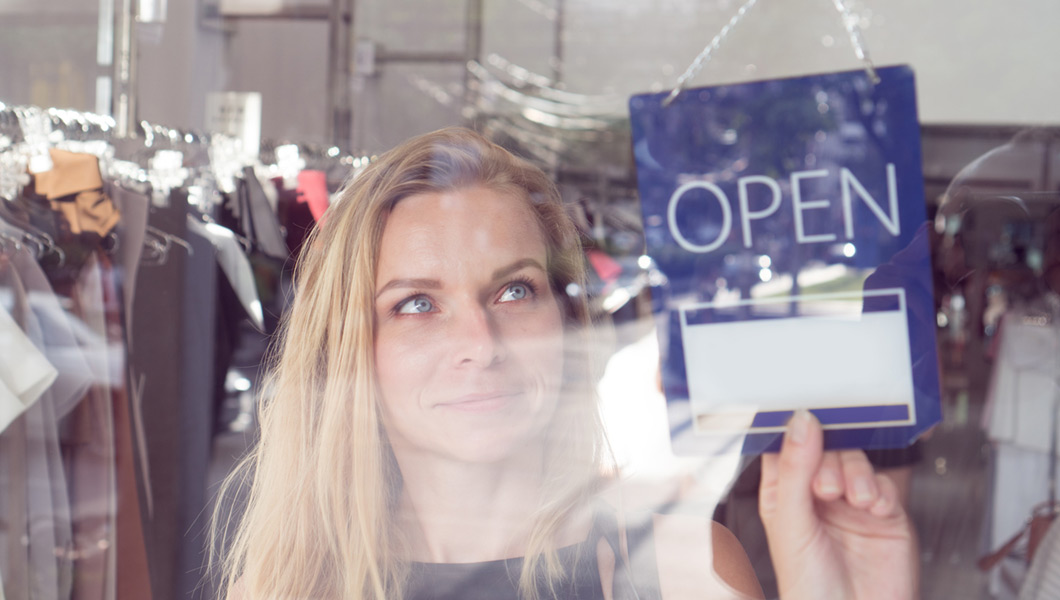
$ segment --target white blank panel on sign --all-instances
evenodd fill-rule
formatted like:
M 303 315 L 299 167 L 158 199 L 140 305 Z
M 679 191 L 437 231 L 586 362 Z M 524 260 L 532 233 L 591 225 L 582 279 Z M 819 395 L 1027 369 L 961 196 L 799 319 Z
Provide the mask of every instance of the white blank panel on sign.
M 682 308 L 682 332 L 691 407 L 694 415 L 793 410 L 799 408 L 836 408 L 889 405 L 909 405 L 911 415 L 914 399 L 904 289 L 868 291 L 865 295 L 898 295 L 897 309 L 868 312 L 844 310 L 837 314 L 765 318 L 707 323 L 689 322 L 689 311 L 713 307 L 707 303 Z M 831 295 L 743 301 L 745 305 L 824 301 L 834 304 L 841 296 Z M 849 299 L 860 299 L 860 294 L 842 294 Z

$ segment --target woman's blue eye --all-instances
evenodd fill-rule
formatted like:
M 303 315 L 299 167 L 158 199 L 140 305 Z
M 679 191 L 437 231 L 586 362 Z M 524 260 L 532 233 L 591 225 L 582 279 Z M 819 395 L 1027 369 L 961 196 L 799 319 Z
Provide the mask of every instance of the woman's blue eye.
M 509 285 L 502 295 L 500 299 L 501 302 L 517 301 L 525 298 L 529 296 L 531 291 L 528 285 L 521 283 L 514 283 Z
M 401 304 L 398 308 L 397 312 L 400 314 L 415 314 L 431 312 L 434 308 L 433 304 L 427 297 L 419 296 L 410 299 Z

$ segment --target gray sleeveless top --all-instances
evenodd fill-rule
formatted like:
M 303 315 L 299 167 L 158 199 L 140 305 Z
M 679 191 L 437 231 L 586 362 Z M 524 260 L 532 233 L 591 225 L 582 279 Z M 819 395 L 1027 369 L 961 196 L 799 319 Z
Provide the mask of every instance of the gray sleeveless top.
M 627 560 L 619 545 L 619 528 L 613 510 L 603 508 L 596 511 L 590 532 L 584 542 L 557 550 L 561 562 L 567 570 L 566 576 L 556 586 L 553 594 L 543 582 L 539 589 L 540 597 L 561 600 L 603 600 L 603 588 L 598 565 L 597 550 L 600 539 L 604 539 L 613 551 L 616 561 L 612 586 L 614 600 L 656 600 L 660 597 L 651 518 L 644 519 L 643 524 L 626 529 L 627 545 L 632 559 Z M 523 557 L 475 563 L 412 563 L 405 593 L 405 600 L 519 600 L 518 583 L 523 564 Z

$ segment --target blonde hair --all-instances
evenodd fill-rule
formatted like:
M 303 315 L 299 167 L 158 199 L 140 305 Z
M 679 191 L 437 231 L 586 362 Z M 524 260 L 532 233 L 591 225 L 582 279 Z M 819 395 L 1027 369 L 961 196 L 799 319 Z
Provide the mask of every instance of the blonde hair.
M 400 598 L 409 567 L 392 519 L 402 480 L 382 426 L 374 373 L 374 292 L 378 250 L 387 217 L 398 201 L 415 194 L 482 186 L 525 201 L 536 217 L 547 246 L 547 272 L 567 323 L 565 388 L 547 435 L 546 478 L 543 500 L 532 527 L 519 584 L 522 597 L 534 599 L 568 575 L 555 554 L 555 536 L 577 508 L 587 506 L 609 461 L 592 385 L 589 316 L 585 295 L 585 268 L 579 237 L 552 182 L 542 171 L 467 129 L 451 128 L 414 138 L 380 157 L 345 188 L 305 245 L 296 270 L 296 295 L 279 333 L 266 388 L 269 394 L 259 405 L 260 440 L 222 487 L 221 498 L 229 498 L 250 485 L 246 509 L 232 533 L 233 508 L 219 500 L 211 532 L 211 565 L 221 567 L 225 591 L 235 586 L 248 598 Z

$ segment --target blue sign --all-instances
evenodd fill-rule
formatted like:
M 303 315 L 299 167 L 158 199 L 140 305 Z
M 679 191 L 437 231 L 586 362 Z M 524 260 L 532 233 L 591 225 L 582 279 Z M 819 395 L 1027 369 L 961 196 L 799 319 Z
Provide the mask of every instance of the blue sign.
M 664 107 L 665 93 L 634 96 L 630 101 L 632 134 L 648 252 L 669 282 L 653 291 L 653 307 L 659 326 L 662 378 L 671 420 L 671 434 L 675 453 L 694 454 L 717 451 L 719 438 L 738 436 L 748 454 L 776 448 L 785 423 L 795 409 L 808 408 L 824 423 L 827 448 L 889 448 L 905 446 L 940 419 L 929 225 L 926 214 L 913 72 L 905 65 L 878 69 L 879 81 L 873 84 L 865 70 L 686 90 Z

